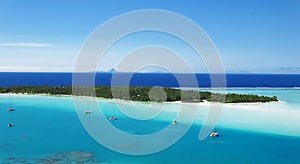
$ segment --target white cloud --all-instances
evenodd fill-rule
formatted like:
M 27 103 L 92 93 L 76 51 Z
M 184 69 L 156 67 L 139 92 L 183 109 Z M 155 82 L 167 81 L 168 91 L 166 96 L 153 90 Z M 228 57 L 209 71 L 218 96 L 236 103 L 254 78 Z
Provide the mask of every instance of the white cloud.
M 55 46 L 51 44 L 37 43 L 0 43 L 0 47 L 35 47 L 39 48 L 48 47 L 55 47 Z
M 71 72 L 73 71 L 73 67 L 42 67 L 26 66 L 0 66 L 0 72 Z

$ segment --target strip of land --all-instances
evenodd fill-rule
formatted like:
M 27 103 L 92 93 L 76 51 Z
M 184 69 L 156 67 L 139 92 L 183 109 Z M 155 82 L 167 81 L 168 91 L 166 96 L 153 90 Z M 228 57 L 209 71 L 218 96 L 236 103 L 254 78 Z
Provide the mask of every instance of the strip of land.
M 93 96 L 110 99 L 114 98 L 116 99 L 131 100 L 136 101 L 169 102 L 179 101 L 186 102 L 198 102 L 209 101 L 213 102 L 236 103 L 245 103 L 260 102 L 264 103 L 269 102 L 277 102 L 278 100 L 276 96 L 269 97 L 267 96 L 262 96 L 251 94 L 242 94 L 230 93 L 226 94 L 214 93 L 208 91 L 188 90 L 183 90 L 171 88 L 163 87 L 110 87 L 104 86 L 88 87 L 56 86 L 16 86 L 12 87 L 0 87 L 0 93 L 42 94 L 59 95 L 65 95 L 88 96 Z

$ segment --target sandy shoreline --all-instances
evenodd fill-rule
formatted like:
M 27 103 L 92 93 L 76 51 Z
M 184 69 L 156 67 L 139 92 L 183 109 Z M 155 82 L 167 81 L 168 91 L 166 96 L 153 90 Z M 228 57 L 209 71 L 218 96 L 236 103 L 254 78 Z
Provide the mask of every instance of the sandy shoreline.
M 265 103 L 217 103 L 217 104 L 221 106 L 223 110 L 221 117 L 218 123 L 218 127 L 223 127 L 246 130 L 263 132 L 272 133 L 283 135 L 300 136 L 300 131 L 294 129 L 299 129 L 300 125 L 298 124 L 299 116 L 300 112 L 298 106 L 290 105 L 288 102 L 280 101 L 279 102 Z M 116 103 L 116 105 L 126 105 L 124 106 L 138 105 L 135 107 L 145 107 L 149 107 L 154 110 L 158 109 L 173 113 L 179 110 L 193 110 L 198 109 L 197 119 L 195 120 L 195 124 L 201 125 L 204 119 L 206 118 L 211 106 L 216 103 L 212 103 L 207 101 L 199 103 L 188 103 L 179 101 L 173 102 L 156 103 L 146 102 L 131 101 L 115 99 L 111 99 L 88 97 L 84 96 L 62 95 L 38 94 L 18 94 L 6 93 L 4 94 L 0 94 L 0 96 L 10 96 L 8 95 L 17 96 L 37 96 L 53 98 L 66 98 L 73 101 L 77 98 L 87 102 L 90 100 L 97 102 L 112 103 Z M 184 121 L 178 121 L 183 123 Z M 132 108 L 128 108 L 131 110 Z
M 62 97 L 79 98 L 83 98 L 100 100 L 115 101 L 124 101 L 133 102 L 150 103 L 156 103 L 177 104 L 211 104 L 215 103 L 228 104 L 243 104 L 247 105 L 247 104 L 251 105 L 255 104 L 259 104 L 280 103 L 285 102 L 280 100 L 279 100 L 276 102 L 254 102 L 236 103 L 226 103 L 216 102 L 212 102 L 205 100 L 204 100 L 201 102 L 191 102 L 173 101 L 158 102 L 144 101 L 134 101 L 122 99 L 117 99 L 113 98 L 111 99 L 100 97 L 82 96 L 73 95 L 69 95 L 57 94 L 59 95 L 48 94 L 42 93 L 44 94 L 39 94 L 21 93 L 0 93 L 0 95 L 21 95 L 26 96 L 24 95 L 33 96 L 40 96 L 57 97 Z

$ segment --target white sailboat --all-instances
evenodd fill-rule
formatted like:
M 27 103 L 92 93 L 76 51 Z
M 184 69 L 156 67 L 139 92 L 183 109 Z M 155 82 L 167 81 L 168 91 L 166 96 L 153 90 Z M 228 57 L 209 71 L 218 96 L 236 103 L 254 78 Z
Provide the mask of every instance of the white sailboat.
M 14 125 L 13 113 L 11 113 L 11 123 L 8 124 L 8 127 L 13 127 Z M 8 109 L 6 110 L 10 112 L 15 111 L 15 108 L 13 108 L 12 103 L 12 101 L 10 101 L 10 106 L 11 107 L 7 108 Z
M 10 107 L 6 109 L 8 110 L 6 111 L 11 111 L 9 112 L 14 111 L 15 111 L 15 108 L 12 107 L 12 101 L 10 101 Z
M 112 121 L 118 120 L 117 119 L 115 109 L 113 110 L 114 114 L 108 119 Z
M 176 125 L 177 123 L 177 112 L 175 112 L 175 114 L 174 119 L 172 123 L 174 124 L 172 125 Z
M 89 103 L 88 102 L 88 107 L 86 111 L 83 113 L 87 114 L 91 114 L 92 113 L 89 107 Z

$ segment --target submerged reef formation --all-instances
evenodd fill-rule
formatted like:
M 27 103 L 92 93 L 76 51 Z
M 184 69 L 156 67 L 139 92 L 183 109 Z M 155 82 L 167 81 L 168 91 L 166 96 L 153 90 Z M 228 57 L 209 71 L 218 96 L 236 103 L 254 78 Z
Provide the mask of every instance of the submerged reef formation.
M 66 152 L 58 153 L 43 157 L 30 158 L 28 157 L 10 157 L 3 160 L 1 164 L 17 164 L 15 163 L 22 164 L 94 164 L 101 163 L 101 161 L 100 160 L 96 160 L 93 153 L 89 152 L 79 151 L 69 151 L 71 152 Z

